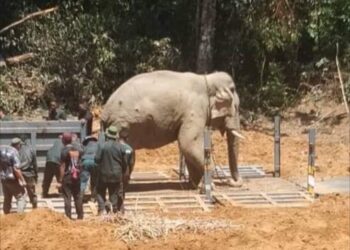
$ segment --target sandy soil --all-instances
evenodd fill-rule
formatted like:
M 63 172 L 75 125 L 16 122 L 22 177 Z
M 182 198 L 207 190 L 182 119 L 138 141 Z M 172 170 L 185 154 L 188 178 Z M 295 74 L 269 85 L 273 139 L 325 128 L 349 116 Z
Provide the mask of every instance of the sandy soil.
M 47 210 L 40 209 L 24 215 L 13 214 L 6 216 L 0 216 L 0 249 L 178 249 L 350 249 L 350 195 L 329 195 L 322 197 L 309 207 L 305 208 L 280 208 L 258 209 L 233 207 L 228 205 L 219 207 L 210 213 L 192 214 L 181 215 L 187 217 L 197 216 L 205 218 L 227 218 L 240 225 L 241 229 L 235 229 L 188 233 L 176 233 L 165 238 L 143 242 L 135 242 L 128 245 L 115 237 L 114 230 L 119 225 L 103 222 L 79 221 L 70 221 L 60 214 Z M 316 150 L 317 154 L 316 162 L 318 169 L 317 176 L 323 178 L 340 175 L 349 175 L 349 141 L 348 132 L 349 120 L 343 118 L 336 124 L 331 124 L 328 120 L 316 124 L 318 129 Z M 282 176 L 287 178 L 292 177 L 306 176 L 308 147 L 307 140 L 307 134 L 303 133 L 311 123 L 291 114 L 285 116 L 281 127 L 282 131 Z M 260 164 L 267 171 L 273 171 L 273 123 L 263 118 L 260 123 L 247 127 L 242 132 L 246 138 L 240 145 L 240 163 Z M 178 151 L 177 144 L 172 144 L 156 150 L 141 150 L 137 152 L 137 161 L 136 170 L 149 170 L 153 169 L 169 171 L 178 165 Z M 226 147 L 225 139 L 215 132 L 213 137 L 214 147 L 214 154 L 217 164 L 227 164 Z M 155 216 L 180 216 L 175 214 L 156 214 Z
M 61 214 L 42 209 L 23 215 L 14 214 L 0 217 L 1 232 L 0 237 L 0 249 L 349 249 L 350 243 L 350 207 L 349 196 L 326 196 L 308 208 L 285 208 L 255 209 L 232 207 L 221 207 L 209 213 L 201 214 L 188 214 L 181 217 L 202 217 L 214 219 L 228 218 L 241 227 L 236 229 L 209 231 L 192 233 L 177 232 L 165 238 L 127 244 L 116 238 L 114 230 L 118 225 L 105 222 L 101 223 L 85 221 L 70 221 Z M 171 218 L 178 215 L 171 214 Z

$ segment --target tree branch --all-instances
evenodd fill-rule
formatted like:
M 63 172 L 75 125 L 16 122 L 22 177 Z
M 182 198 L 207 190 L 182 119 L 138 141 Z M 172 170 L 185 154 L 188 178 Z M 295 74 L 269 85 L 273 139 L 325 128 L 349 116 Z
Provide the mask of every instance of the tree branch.
M 341 87 L 343 98 L 344 103 L 347 113 L 350 114 L 348 105 L 345 93 L 343 81 L 340 69 L 338 57 L 339 46 L 337 42 L 336 45 L 336 59 L 335 57 L 336 63 L 338 74 L 339 79 Z
M 44 15 L 45 15 L 49 13 L 57 10 L 58 8 L 58 6 L 44 10 L 39 11 L 32 13 L 17 21 L 7 26 L 0 30 L 0 34 L 1 34 L 14 27 L 28 20 L 37 16 Z
M 5 59 L 6 63 L 12 65 L 10 64 L 15 64 L 20 63 L 24 61 L 26 61 L 34 57 L 34 54 L 32 53 L 26 53 L 21 55 L 8 58 Z

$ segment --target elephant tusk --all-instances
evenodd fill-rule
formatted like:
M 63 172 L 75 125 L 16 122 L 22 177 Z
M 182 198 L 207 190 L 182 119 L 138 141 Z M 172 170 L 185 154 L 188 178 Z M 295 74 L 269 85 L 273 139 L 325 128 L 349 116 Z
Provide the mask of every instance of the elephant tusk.
M 231 130 L 231 132 L 233 135 L 238 137 L 242 139 L 245 139 L 245 137 L 241 134 L 234 130 Z

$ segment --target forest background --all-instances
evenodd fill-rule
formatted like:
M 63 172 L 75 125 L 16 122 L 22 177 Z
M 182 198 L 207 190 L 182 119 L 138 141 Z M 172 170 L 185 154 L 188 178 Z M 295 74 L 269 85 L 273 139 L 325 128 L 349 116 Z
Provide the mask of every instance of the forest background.
M 37 108 L 45 108 L 49 100 L 56 99 L 74 109 L 81 96 L 88 96 L 95 104 L 102 105 L 114 90 L 127 79 L 139 73 L 163 69 L 209 73 L 213 71 L 226 71 L 234 77 L 240 97 L 242 109 L 257 114 L 273 115 L 294 104 L 306 93 L 312 91 L 321 91 L 325 86 L 334 85 L 332 98 L 339 102 L 343 101 L 335 59 L 338 54 L 340 71 L 344 80 L 345 97 L 350 98 L 350 0 L 193 0 L 64 0 L 0 0 L 0 106 L 4 107 L 8 112 L 22 114 Z M 22 20 L 18 25 L 14 22 Z

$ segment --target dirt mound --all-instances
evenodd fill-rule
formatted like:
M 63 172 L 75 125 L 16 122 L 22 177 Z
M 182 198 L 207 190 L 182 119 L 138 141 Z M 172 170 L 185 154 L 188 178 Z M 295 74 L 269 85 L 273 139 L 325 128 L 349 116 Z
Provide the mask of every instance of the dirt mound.
M 215 230 L 193 233 L 179 232 L 165 238 L 132 243 L 128 246 L 116 238 L 115 229 L 118 225 L 100 221 L 70 221 L 60 214 L 47 210 L 41 209 L 22 215 L 13 214 L 6 216 L 0 216 L 0 249 L 219 249 L 273 249 L 348 249 L 350 242 L 350 203 L 349 196 L 325 196 L 319 201 L 307 208 L 286 208 L 252 209 L 227 206 L 218 208 L 210 213 L 182 214 L 181 217 L 177 214 L 158 214 L 152 216 L 168 216 L 174 218 L 194 218 L 202 217 L 208 220 L 229 219 L 240 225 L 240 229 Z
M 106 224 L 105 225 L 82 221 L 71 221 L 61 214 L 45 209 L 38 209 L 34 211 L 26 214 L 13 214 L 0 217 L 1 232 L 0 235 L 0 249 L 73 249 L 126 249 L 126 245 L 121 242 L 116 242 L 112 235 L 113 229 L 112 225 Z

